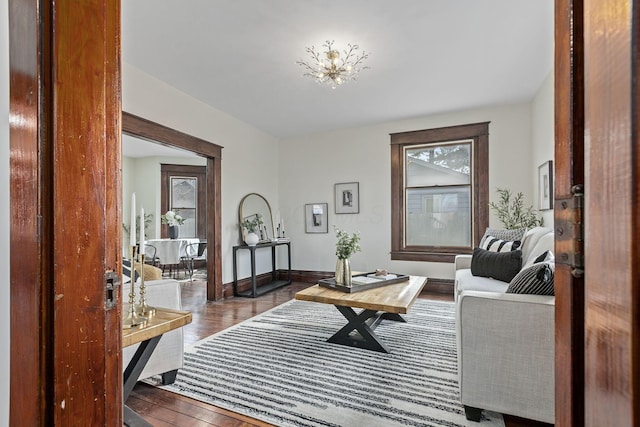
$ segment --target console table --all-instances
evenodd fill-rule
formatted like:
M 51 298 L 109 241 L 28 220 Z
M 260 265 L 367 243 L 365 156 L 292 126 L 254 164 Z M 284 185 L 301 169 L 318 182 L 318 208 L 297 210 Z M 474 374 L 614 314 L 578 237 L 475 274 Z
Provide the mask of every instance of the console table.
M 254 298 L 291 283 L 291 261 L 290 242 L 269 242 L 265 243 L 260 243 L 254 246 L 242 245 L 233 247 L 233 284 L 234 296 L 241 296 Z M 265 248 L 271 248 L 272 269 L 271 274 L 272 281 L 270 283 L 257 287 L 256 274 L 255 255 L 256 251 Z M 251 275 L 251 289 L 240 292 L 238 290 L 237 265 L 237 252 L 240 250 L 248 250 L 250 253 Z M 277 280 L 276 261 L 276 247 L 283 245 L 287 246 L 288 272 L 288 276 L 287 280 Z

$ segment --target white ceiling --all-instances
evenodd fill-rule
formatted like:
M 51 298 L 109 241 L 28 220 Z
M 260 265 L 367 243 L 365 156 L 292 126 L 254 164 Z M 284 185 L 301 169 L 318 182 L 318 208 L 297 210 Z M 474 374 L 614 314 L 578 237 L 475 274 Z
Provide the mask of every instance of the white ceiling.
M 122 3 L 122 49 L 124 61 L 198 99 L 276 137 L 287 137 L 478 107 L 529 102 L 553 67 L 553 0 L 181 0 L 127 0 Z M 362 72 L 356 82 L 350 82 L 335 89 L 315 84 L 295 62 L 307 58 L 305 47 L 312 45 L 319 49 L 325 40 L 335 40 L 341 51 L 347 42 L 357 44 L 371 55 L 366 64 L 371 68 Z

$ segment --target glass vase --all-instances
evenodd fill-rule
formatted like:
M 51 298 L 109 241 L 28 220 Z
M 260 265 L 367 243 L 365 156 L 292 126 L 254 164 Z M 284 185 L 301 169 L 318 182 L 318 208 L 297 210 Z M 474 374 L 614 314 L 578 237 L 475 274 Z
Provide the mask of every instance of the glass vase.
M 345 286 L 351 286 L 352 282 L 351 269 L 350 265 L 350 261 L 347 257 L 346 259 L 338 259 L 336 265 L 335 280 L 337 284 Z

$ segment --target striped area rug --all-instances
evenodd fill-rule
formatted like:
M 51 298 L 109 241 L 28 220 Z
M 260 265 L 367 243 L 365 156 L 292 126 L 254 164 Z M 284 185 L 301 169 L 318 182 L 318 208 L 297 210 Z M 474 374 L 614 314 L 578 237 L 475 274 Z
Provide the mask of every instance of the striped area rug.
M 505 426 L 500 414 L 487 413 L 480 424 L 467 421 L 458 398 L 454 305 L 449 302 L 417 300 L 406 317 L 408 323 L 383 321 L 375 331 L 393 352 L 386 354 L 327 343 L 326 339 L 346 323 L 342 315 L 331 305 L 292 300 L 273 309 L 205 339 L 185 351 L 185 367 L 180 370 L 176 382 L 164 389 L 259 419 L 278 426 L 313 427 L 327 426 L 360 427 L 425 426 Z

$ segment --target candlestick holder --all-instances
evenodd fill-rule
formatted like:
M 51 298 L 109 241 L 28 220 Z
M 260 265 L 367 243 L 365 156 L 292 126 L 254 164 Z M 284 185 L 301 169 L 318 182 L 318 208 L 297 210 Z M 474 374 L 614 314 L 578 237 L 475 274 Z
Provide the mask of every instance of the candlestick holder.
M 148 305 L 145 298 L 145 288 L 146 290 L 144 279 L 145 254 L 141 253 L 140 252 L 139 256 L 141 268 L 141 275 L 140 273 L 141 280 L 139 292 L 140 296 L 139 304 L 135 306 L 137 314 L 150 318 L 156 314 L 156 308 Z
M 128 305 L 128 311 L 127 315 L 122 322 L 122 327 L 125 329 L 129 329 L 135 327 L 142 327 L 146 326 L 147 318 L 139 315 L 136 311 L 135 302 L 135 259 L 136 249 L 135 245 L 130 247 L 131 271 L 131 278 Z

